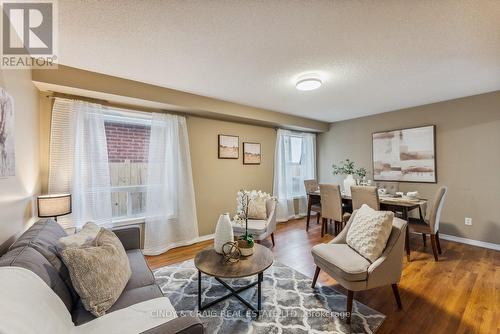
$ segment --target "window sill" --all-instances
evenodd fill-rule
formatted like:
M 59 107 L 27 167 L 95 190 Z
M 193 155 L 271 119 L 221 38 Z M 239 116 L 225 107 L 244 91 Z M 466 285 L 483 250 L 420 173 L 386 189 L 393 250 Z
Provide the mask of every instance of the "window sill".
M 136 224 L 144 223 L 145 221 L 145 217 L 134 217 L 132 218 L 121 218 L 112 220 L 111 227 L 119 227 Z
M 141 216 L 142 217 L 134 217 L 128 218 L 126 217 L 112 220 L 111 224 L 105 226 L 110 228 L 121 227 L 131 225 L 144 223 L 145 221 L 145 217 Z M 67 233 L 72 234 L 76 232 L 76 227 L 73 225 L 62 225 L 63 228 Z

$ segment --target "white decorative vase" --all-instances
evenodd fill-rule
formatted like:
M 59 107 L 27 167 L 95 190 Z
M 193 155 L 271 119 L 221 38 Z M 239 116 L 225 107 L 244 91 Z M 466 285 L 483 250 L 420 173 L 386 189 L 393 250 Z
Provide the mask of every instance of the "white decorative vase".
M 214 241 L 214 249 L 217 253 L 222 254 L 222 247 L 225 243 L 234 241 L 234 235 L 229 213 L 225 213 L 220 216 L 216 228 L 215 232 Z
M 344 179 L 343 183 L 344 185 L 344 192 L 347 196 L 351 196 L 351 186 L 355 186 L 356 185 L 356 181 L 351 173 Z

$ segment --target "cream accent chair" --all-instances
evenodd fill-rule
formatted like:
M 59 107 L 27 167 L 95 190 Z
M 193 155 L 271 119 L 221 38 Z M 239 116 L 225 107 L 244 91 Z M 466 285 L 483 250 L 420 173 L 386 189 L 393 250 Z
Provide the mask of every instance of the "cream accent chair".
M 248 233 L 253 235 L 255 241 L 260 241 L 264 240 L 270 236 L 272 241 L 273 247 L 275 244 L 274 233 L 276 229 L 276 210 L 277 202 L 275 198 L 270 199 L 266 200 L 266 210 L 267 220 L 260 220 L 248 219 Z M 232 223 L 233 227 L 233 231 L 235 236 L 240 236 L 245 234 L 245 226 L 238 224 L 233 221 Z
M 307 216 L 306 223 L 306 231 L 308 231 L 309 227 L 310 218 L 310 214 L 311 211 L 316 212 L 316 223 L 319 224 L 319 221 L 321 213 L 321 204 L 319 203 L 312 203 L 310 212 L 309 211 Z M 304 186 L 306 191 L 306 195 L 308 193 L 317 191 L 319 188 L 317 180 L 313 179 L 309 179 L 311 180 L 304 180 Z M 314 196 L 312 199 L 310 199 L 308 195 L 308 200 L 316 200 Z
M 404 253 L 405 234 L 407 226 L 407 222 L 401 219 L 394 217 L 392 224 L 392 230 L 383 253 L 378 259 L 371 263 L 347 245 L 346 240 L 347 234 L 356 212 L 355 210 L 349 220 L 345 228 L 331 242 L 317 245 L 313 247 L 311 251 L 316 265 L 316 269 L 312 284 L 312 288 L 314 288 L 321 269 L 326 272 L 348 291 L 347 300 L 347 313 L 348 311 L 347 324 L 351 321 L 351 315 L 354 292 L 366 290 L 373 288 L 387 285 L 391 285 L 398 306 L 401 310 L 402 306 L 397 285 L 400 279 L 403 265 L 402 260 Z
M 335 234 L 338 234 L 342 229 L 344 223 L 348 220 L 350 215 L 343 212 L 342 201 L 340 186 L 335 184 L 319 184 L 321 199 L 321 207 L 322 225 L 321 236 L 322 238 L 327 231 L 328 225 L 329 220 L 333 221 L 335 225 Z
M 438 254 L 442 253 L 440 244 L 439 235 L 439 226 L 442 208 L 443 208 L 447 190 L 447 186 L 441 186 L 438 190 L 434 198 L 432 206 L 430 211 L 428 220 L 415 218 L 409 218 L 409 225 L 410 231 L 418 233 L 422 233 L 424 244 L 425 247 L 426 239 L 426 234 L 430 234 L 432 248 L 435 261 L 438 261 Z M 406 242 L 408 243 L 406 248 L 408 258 L 410 254 L 409 237 Z

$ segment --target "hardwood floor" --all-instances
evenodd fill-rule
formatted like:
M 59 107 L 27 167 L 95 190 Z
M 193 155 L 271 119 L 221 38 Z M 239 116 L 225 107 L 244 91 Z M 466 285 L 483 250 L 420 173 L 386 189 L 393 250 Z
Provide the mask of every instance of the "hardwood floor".
M 404 268 L 399 288 L 404 310 L 398 310 L 390 286 L 355 293 L 353 298 L 388 316 L 377 333 L 500 333 L 500 252 L 497 251 L 441 240 L 442 254 L 439 262 L 435 262 L 429 244 L 425 249 L 420 235 L 411 235 L 411 260 L 408 264 L 404 256 Z M 272 248 L 277 260 L 313 278 L 315 268 L 310 251 L 313 245 L 331 240 L 333 236 L 328 234 L 321 238 L 320 233 L 320 225 L 316 225 L 315 219 L 311 219 L 309 232 L 305 232 L 305 219 L 301 219 L 279 225 L 275 234 L 276 246 Z M 193 258 L 198 251 L 213 244 L 211 240 L 190 246 L 178 248 L 161 255 L 147 258 L 152 269 L 170 264 L 184 261 Z M 321 272 L 317 282 L 324 285 L 329 285 L 346 294 L 345 290 L 326 274 Z M 261 243 L 271 248 L 271 239 Z M 333 224 L 329 232 L 333 234 Z

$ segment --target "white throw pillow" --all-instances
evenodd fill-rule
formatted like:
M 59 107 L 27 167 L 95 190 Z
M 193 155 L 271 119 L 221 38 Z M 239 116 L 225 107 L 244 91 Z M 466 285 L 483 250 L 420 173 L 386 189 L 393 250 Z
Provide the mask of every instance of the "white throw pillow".
M 357 210 L 347 234 L 346 240 L 348 245 L 364 257 L 370 261 L 373 262 L 378 259 L 384 250 L 392 228 L 392 223 L 394 216 L 393 212 L 383 211 L 378 211 L 374 210 L 364 203 L 361 208 Z
M 92 222 L 87 222 L 80 231 L 68 236 L 60 238 L 58 242 L 59 249 L 61 250 L 65 249 L 69 247 L 77 247 L 88 246 L 92 244 L 96 238 L 101 229 L 101 228 Z
M 267 199 L 263 197 L 256 196 L 249 201 L 248 208 L 248 218 L 250 219 L 261 220 L 267 220 L 266 201 Z

